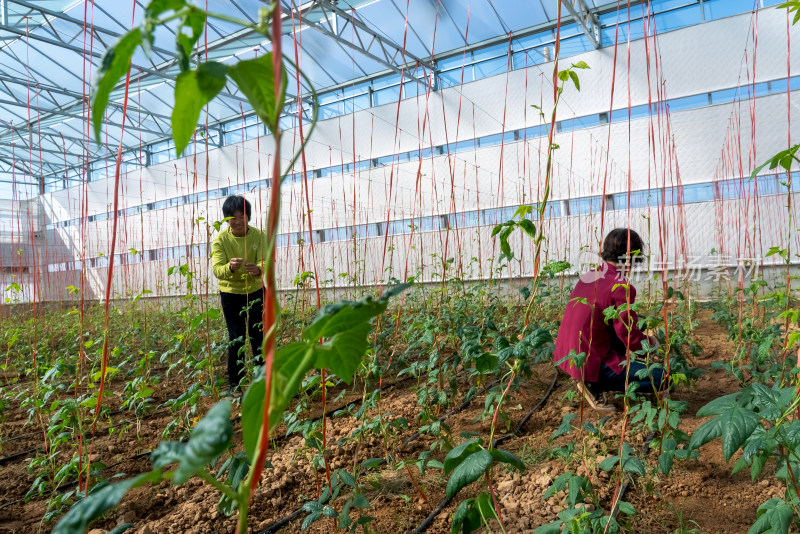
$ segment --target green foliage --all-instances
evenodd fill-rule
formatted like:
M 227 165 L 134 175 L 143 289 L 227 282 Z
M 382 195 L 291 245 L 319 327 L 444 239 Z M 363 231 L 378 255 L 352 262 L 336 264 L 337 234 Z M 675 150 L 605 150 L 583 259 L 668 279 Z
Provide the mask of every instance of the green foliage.
M 492 466 L 498 463 L 503 463 L 511 466 L 520 471 L 526 470 L 524 464 L 518 457 L 507 451 L 493 448 L 489 449 L 483 448 L 483 439 L 475 438 L 462 443 L 455 447 L 446 455 L 444 463 L 444 475 L 450 475 L 445 489 L 447 498 L 453 498 L 460 490 L 478 480 L 487 473 Z M 474 502 L 467 507 L 473 507 Z
M 748 534 L 759 534 L 763 533 L 778 534 L 788 534 L 794 523 L 794 510 L 783 499 L 773 498 L 760 505 L 757 512 L 757 520 L 748 531 Z
M 768 160 L 754 169 L 751 174 L 751 179 L 754 179 L 760 171 L 768 165 L 770 170 L 774 170 L 779 166 L 785 170 L 790 171 L 792 166 L 795 162 L 800 161 L 796 155 L 796 153 L 800 147 L 800 144 L 799 144 L 777 153 Z M 799 10 L 797 16 L 800 16 L 800 12 Z
M 201 111 L 225 86 L 227 67 L 221 63 L 213 62 L 207 62 L 198 66 L 197 70 L 186 70 L 178 75 L 175 88 L 175 104 L 171 116 L 173 136 L 177 155 L 181 155 L 190 141 L 197 125 Z
M 258 116 L 274 135 L 278 130 L 278 118 L 284 107 L 285 92 L 287 85 L 287 78 L 284 70 L 281 74 L 281 89 L 279 95 L 275 94 L 272 53 L 267 53 L 255 59 L 240 61 L 229 68 L 228 74 L 246 97 Z
M 157 466 L 163 466 L 175 462 L 179 462 L 179 466 L 175 472 L 173 482 L 180 485 L 202 470 L 208 464 L 232 445 L 233 429 L 230 419 L 231 406 L 229 400 L 223 400 L 212 407 L 204 418 L 198 422 L 192 432 L 188 443 L 162 442 L 152 456 L 153 463 Z
M 273 365 L 269 412 L 270 428 L 275 428 L 280 421 L 284 411 L 296 393 L 307 372 L 313 368 L 323 369 L 328 368 L 349 385 L 368 347 L 367 336 L 371 328 L 369 321 L 385 311 L 390 298 L 406 290 L 407 285 L 398 285 L 386 291 L 379 300 L 369 297 L 356 302 L 347 301 L 324 307 L 313 322 L 302 333 L 303 340 L 285 345 L 276 351 Z M 253 461 L 261 431 L 261 420 L 264 408 L 265 390 L 264 377 L 254 381 L 244 396 L 242 406 L 243 437 L 248 457 Z
M 490 237 L 498 236 L 500 241 L 501 255 L 499 259 L 505 258 L 508 262 L 514 258 L 514 254 L 508 242 L 510 235 L 518 228 L 532 239 L 536 239 L 537 234 L 535 226 L 531 220 L 524 218 L 533 209 L 529 206 L 520 206 L 513 217 L 518 217 L 518 220 L 512 219 L 494 227 Z
M 457 534 L 460 532 L 464 534 L 469 534 L 479 530 L 483 523 L 488 526 L 488 520 L 497 518 L 490 493 L 481 492 L 474 498 L 470 498 L 463 501 L 456 510 L 452 519 L 451 534 Z
M 463 458 L 453 470 L 448 480 L 446 488 L 446 497 L 451 498 L 462 489 L 482 477 L 492 462 L 493 458 L 490 452 L 481 448 L 481 449 Z
M 149 56 L 154 43 L 155 28 L 176 17 L 180 22 L 176 33 L 176 49 L 181 72 L 177 77 L 175 89 L 175 103 L 171 117 L 173 135 L 177 155 L 181 155 L 190 141 L 198 122 L 200 111 L 224 88 L 228 78 L 236 84 L 256 113 L 273 134 L 277 134 L 279 130 L 278 120 L 284 106 L 287 77 L 285 69 L 281 69 L 280 93 L 276 95 L 274 81 L 275 77 L 272 54 L 267 53 L 257 58 L 239 61 L 229 66 L 214 61 L 201 63 L 195 71 L 190 69 L 190 58 L 195 45 L 203 33 L 208 15 L 215 16 L 183 0 L 154 0 L 147 6 L 145 20 L 141 27 L 133 30 L 122 36 L 119 41 L 105 52 L 92 94 L 92 115 L 95 138 L 99 142 L 104 113 L 112 92 L 117 84 L 129 69 L 132 55 L 140 45 Z M 159 16 L 172 10 L 175 14 L 160 21 Z M 253 28 L 264 33 L 265 25 Z
M 131 58 L 135 50 L 142 42 L 142 31 L 137 28 L 123 35 L 115 45 L 107 50 L 102 57 L 98 74 L 99 81 L 92 88 L 92 114 L 95 137 L 98 143 L 100 142 L 100 133 L 105 110 L 111 93 L 119 80 L 129 70 Z
M 794 17 L 792 23 L 795 26 L 800 20 L 800 0 L 790 0 L 780 4 L 776 6 L 776 9 L 788 9 L 790 13 L 794 11 Z
M 56 526 L 53 530 L 53 534 L 72 534 L 85 531 L 93 520 L 98 518 L 106 512 L 116 506 L 127 491 L 149 482 L 157 482 L 161 475 L 159 471 L 145 473 L 119 483 L 111 484 L 105 483 L 95 486 L 89 495 L 73 506 Z

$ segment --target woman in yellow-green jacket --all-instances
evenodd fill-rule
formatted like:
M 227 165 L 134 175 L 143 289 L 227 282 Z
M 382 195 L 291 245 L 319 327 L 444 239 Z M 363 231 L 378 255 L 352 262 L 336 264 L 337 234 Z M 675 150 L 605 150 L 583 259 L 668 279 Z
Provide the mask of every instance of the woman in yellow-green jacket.
M 251 215 L 251 205 L 244 197 L 235 195 L 227 198 L 222 205 L 223 217 L 228 218 L 228 227 L 220 232 L 212 242 L 212 254 L 213 274 L 218 280 L 221 304 L 230 339 L 227 366 L 230 392 L 234 393 L 238 390 L 245 373 L 243 364 L 245 340 L 248 334 L 257 365 L 263 365 L 261 354 L 263 339 L 262 319 L 263 287 L 262 278 L 264 249 L 261 231 L 248 225 Z

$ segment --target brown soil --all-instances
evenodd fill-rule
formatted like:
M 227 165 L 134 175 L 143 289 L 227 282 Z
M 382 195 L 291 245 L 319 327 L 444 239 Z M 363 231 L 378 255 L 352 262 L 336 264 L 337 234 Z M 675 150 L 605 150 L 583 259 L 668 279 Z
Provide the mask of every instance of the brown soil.
M 680 527 L 710 534 L 743 534 L 755 520 L 757 507 L 767 499 L 783 495 L 783 488 L 772 475 L 774 464 L 753 484 L 747 470 L 731 477 L 732 463 L 724 463 L 718 440 L 701 448 L 702 457 L 696 462 L 676 462 L 670 477 L 656 475 L 654 470 L 629 487 L 623 499 L 632 503 L 638 512 L 626 525 L 630 532 L 672 533 Z M 604 425 L 605 441 L 575 434 L 549 442 L 565 413 L 576 413 L 574 424 L 599 421 L 599 415 L 564 397 L 573 385 L 561 376 L 548 402 L 530 418 L 521 436 L 506 440 L 501 447 L 516 453 L 528 463 L 528 470 L 520 475 L 496 467 L 493 478 L 507 533 L 529 532 L 539 525 L 555 520 L 563 507 L 563 492 L 545 501 L 542 496 L 554 478 L 566 470 L 564 462 L 545 452 L 573 441 L 586 453 L 571 459 L 579 474 L 589 474 L 605 510 L 609 509 L 618 481 L 596 467 L 618 445 L 624 417 L 618 413 Z M 433 441 L 426 435 L 400 449 L 399 443 L 418 429 L 416 418 L 420 411 L 411 381 L 386 391 L 380 407 L 386 419 L 405 417 L 410 428 L 390 438 L 387 445 L 380 435 L 338 444 L 358 427 L 350 415 L 328 419 L 326 436 L 330 448 L 329 468 L 353 470 L 353 466 L 369 458 L 384 457 L 386 445 L 397 453 L 396 461 L 409 460 L 409 470 L 385 465 L 361 477 L 371 508 L 364 512 L 376 519 L 370 524 L 374 532 L 395 534 L 411 532 L 444 497 L 445 478 L 439 470 L 430 468 L 422 476 L 413 462 Z M 95 522 L 90 534 L 106 533 L 117 524 L 133 522 L 135 534 L 176 533 L 233 533 L 236 520 L 217 513 L 218 492 L 197 478 L 177 488 L 168 482 L 131 491 L 108 517 Z M 299 436 L 281 441 L 268 457 L 273 467 L 266 470 L 252 503 L 249 523 L 252 532 L 257 532 L 316 497 L 319 485 L 325 484 L 325 470 L 314 470 L 310 464 L 311 455 Z M 701 313 L 702 323 L 696 334 L 704 350 L 696 365 L 708 371 L 691 390 L 679 390 L 673 398 L 689 402 L 689 410 L 683 415 L 681 429 L 690 434 L 704 421 L 693 415 L 709 400 L 739 388 L 723 371 L 709 369 L 713 361 L 724 359 L 731 349 L 724 330 Z M 150 468 L 147 456 L 134 457 L 155 447 L 172 416 L 162 410 L 143 420 L 137 432 L 135 423 L 121 434 L 99 433 L 90 451 L 114 473 L 137 474 Z M 46 509 L 46 498 L 21 501 L 34 479 L 26 470 L 31 453 L 0 466 L 0 534 L 47 532 L 53 527 L 40 521 Z M 0 457 L 42 447 L 42 434 L 25 425 L 28 415 L 10 406 L 0 427 Z M 554 375 L 551 366 L 540 366 L 534 378 L 526 382 L 521 392 L 512 392 L 506 404 L 513 426 L 545 393 Z M 492 420 L 481 417 L 485 400 L 480 396 L 465 410 L 447 419 L 456 443 L 462 440 L 459 434 L 468 430 L 488 437 Z M 449 533 L 452 514 L 460 501 L 484 489 L 483 480 L 464 490 L 435 520 L 428 533 Z M 308 532 L 335 532 L 334 520 L 326 518 L 315 523 Z M 159 403 L 177 394 L 175 388 L 159 387 Z M 303 514 L 279 532 L 300 532 Z M 645 438 L 638 434 L 627 439 L 639 451 Z M 241 451 L 241 430 L 237 422 L 235 441 Z M 197 409 L 202 414 L 211 404 L 205 398 Z M 348 402 L 361 397 L 359 389 L 347 395 Z M 656 452 L 646 457 L 650 467 L 656 466 Z M 348 491 L 333 504 L 340 511 Z M 432 457 L 443 461 L 444 453 L 438 450 Z M 114 421 L 131 418 L 129 414 L 119 414 Z

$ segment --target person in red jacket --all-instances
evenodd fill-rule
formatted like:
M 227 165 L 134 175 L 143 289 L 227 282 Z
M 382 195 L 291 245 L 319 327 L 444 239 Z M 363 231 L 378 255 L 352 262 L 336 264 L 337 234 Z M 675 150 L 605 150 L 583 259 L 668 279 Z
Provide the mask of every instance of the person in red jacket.
M 590 406 L 596 410 L 608 413 L 616 411 L 614 405 L 604 400 L 604 392 L 625 391 L 626 383 L 639 383 L 639 393 L 652 393 L 660 391 L 663 377 L 661 369 L 650 369 L 649 376 L 639 378 L 640 371 L 648 368 L 645 363 L 635 360 L 632 352 L 642 350 L 642 341 L 647 340 L 651 348 L 657 346 L 657 340 L 644 334 L 637 325 L 638 319 L 636 313 L 629 309 L 636 299 L 636 289 L 626 280 L 632 263 L 643 260 L 644 243 L 635 231 L 625 228 L 611 230 L 604 240 L 601 256 L 603 264 L 582 275 L 570 295 L 555 343 L 554 362 L 577 382 L 578 388 Z M 619 311 L 618 316 L 607 321 L 603 311 L 611 307 Z M 630 366 L 624 364 L 630 357 Z

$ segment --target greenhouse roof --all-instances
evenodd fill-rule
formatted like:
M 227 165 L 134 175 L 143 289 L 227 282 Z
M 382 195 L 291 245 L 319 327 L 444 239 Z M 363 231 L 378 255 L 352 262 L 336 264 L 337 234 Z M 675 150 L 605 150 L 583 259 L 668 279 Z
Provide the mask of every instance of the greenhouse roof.
M 123 34 L 143 21 L 146 2 L 124 2 L 117 0 L 0 0 L 0 181 L 30 186 L 35 194 L 56 180 L 67 183 L 91 162 L 104 162 L 115 156 L 120 143 L 124 90 L 122 82 L 112 94 L 100 145 L 89 138 L 86 120 L 91 79 L 105 50 Z M 400 84 L 401 72 L 406 82 L 425 81 L 439 60 L 472 49 L 480 49 L 553 28 L 559 3 L 552 0 L 521 2 L 514 0 L 415 0 L 313 0 L 299 5 L 289 0 L 281 0 L 284 8 L 283 48 L 292 54 L 296 34 L 303 68 L 319 93 L 330 93 L 383 79 L 389 84 Z M 174 28 L 157 28 L 155 46 L 148 58 L 141 49 L 134 53 L 122 145 L 126 164 L 145 165 L 152 163 L 147 148 L 161 143 L 168 145 L 175 76 L 179 71 L 174 46 Z M 223 62 L 254 55 L 272 48 L 264 36 L 229 21 L 209 20 L 206 35 L 200 39 L 199 54 Z M 208 107 L 209 136 L 221 143 L 221 131 L 226 122 L 242 123 L 251 108 L 232 83 Z M 563 0 L 563 18 L 572 24 L 598 47 L 597 15 L 615 9 L 618 3 L 599 0 Z M 255 24 L 263 0 L 195 0 L 198 6 Z M 290 94 L 297 85 L 289 83 Z

